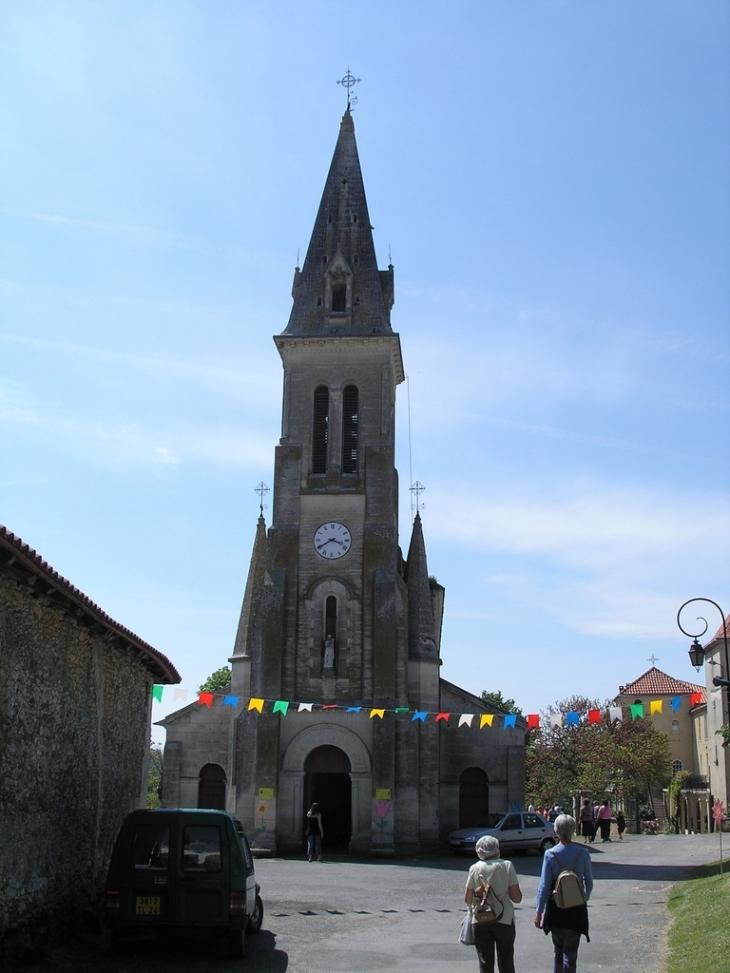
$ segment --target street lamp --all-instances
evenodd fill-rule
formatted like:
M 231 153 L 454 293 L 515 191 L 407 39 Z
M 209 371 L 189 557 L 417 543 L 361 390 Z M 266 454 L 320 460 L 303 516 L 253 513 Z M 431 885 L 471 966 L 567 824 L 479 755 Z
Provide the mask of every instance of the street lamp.
M 705 634 L 708 628 L 707 620 L 699 615 L 696 620 L 704 623 L 704 627 L 701 632 L 694 634 L 687 631 L 683 628 L 680 619 L 681 614 L 684 608 L 691 603 L 700 601 L 713 605 L 721 615 L 722 622 L 724 649 L 724 669 L 725 677 L 719 676 L 714 676 L 712 681 L 714 686 L 726 688 L 728 699 L 728 707 L 730 713 L 730 657 L 728 649 L 728 643 L 726 619 L 725 613 L 717 603 L 707 598 L 692 598 L 685 602 L 680 608 L 677 615 L 677 623 L 680 630 L 684 634 L 693 639 L 689 652 L 690 662 L 698 671 L 703 664 L 705 652 L 698 639 Z

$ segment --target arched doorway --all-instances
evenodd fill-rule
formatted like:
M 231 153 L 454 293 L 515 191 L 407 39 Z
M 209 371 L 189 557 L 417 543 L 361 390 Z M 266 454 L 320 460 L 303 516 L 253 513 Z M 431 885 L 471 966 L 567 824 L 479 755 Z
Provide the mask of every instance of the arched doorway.
M 198 789 L 198 808 L 225 810 L 226 784 L 226 777 L 223 768 L 216 764 L 207 764 L 200 770 Z
M 489 790 L 487 774 L 479 768 L 469 768 L 462 773 L 459 783 L 459 828 L 478 826 L 485 824 L 489 810 Z
M 347 755 L 339 748 L 331 745 L 322 745 L 311 751 L 305 761 L 304 803 L 302 817 L 306 827 L 306 813 L 315 801 L 320 807 L 325 838 L 325 849 L 329 852 L 347 852 L 352 830 L 350 761 Z

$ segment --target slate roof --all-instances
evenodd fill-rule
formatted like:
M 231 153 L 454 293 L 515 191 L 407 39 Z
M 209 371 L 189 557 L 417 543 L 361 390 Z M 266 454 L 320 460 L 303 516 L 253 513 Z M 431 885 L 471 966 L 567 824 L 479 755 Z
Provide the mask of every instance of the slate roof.
M 705 686 L 674 678 L 655 667 L 652 667 L 637 679 L 627 685 L 619 687 L 619 695 L 636 697 L 669 695 L 673 696 L 683 694 L 701 693 L 703 701 L 705 700 Z
M 100 626 L 124 648 L 137 652 L 142 663 L 151 673 L 158 684 L 180 683 L 181 677 L 168 658 L 105 613 L 98 606 L 51 567 L 37 552 L 0 524 L 0 563 L 13 571 L 38 594 L 43 594 L 62 608 L 73 607 L 76 620 L 81 623 Z

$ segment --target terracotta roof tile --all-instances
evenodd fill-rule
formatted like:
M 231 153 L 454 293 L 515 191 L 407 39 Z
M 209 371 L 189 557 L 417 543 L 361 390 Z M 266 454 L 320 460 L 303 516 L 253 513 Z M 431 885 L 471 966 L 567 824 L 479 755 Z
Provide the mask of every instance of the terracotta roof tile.
M 703 701 L 705 700 L 705 686 L 677 679 L 656 668 L 652 667 L 637 679 L 627 685 L 619 687 L 619 695 L 636 697 L 652 695 L 669 695 L 673 696 L 683 694 L 701 693 Z

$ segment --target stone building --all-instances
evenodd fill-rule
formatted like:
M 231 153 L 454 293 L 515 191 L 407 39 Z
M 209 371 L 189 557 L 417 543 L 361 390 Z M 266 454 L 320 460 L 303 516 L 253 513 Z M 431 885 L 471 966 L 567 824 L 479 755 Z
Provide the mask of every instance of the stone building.
M 288 853 L 302 850 L 303 814 L 313 800 L 321 805 L 329 846 L 384 857 L 436 848 L 449 830 L 481 822 L 488 810 L 506 809 L 524 800 L 524 721 L 504 729 L 501 716 L 492 729 L 480 729 L 480 715 L 494 713 L 479 698 L 440 677 L 444 590 L 429 573 L 421 518 L 416 514 L 405 559 L 399 546 L 398 476 L 395 464 L 395 389 L 405 379 L 400 339 L 390 324 L 394 293 L 394 267 L 379 271 L 350 110 L 345 113 L 304 263 L 294 274 L 292 311 L 285 330 L 274 338 L 283 366 L 282 435 L 275 449 L 272 524 L 259 518 L 236 642 L 231 658 L 232 680 L 227 697 L 244 705 L 188 706 L 160 722 L 167 730 L 162 799 L 168 805 L 197 803 L 212 790 L 240 818 L 257 845 Z M 458 719 L 465 712 L 475 717 L 471 726 Z
M 706 695 L 704 686 L 675 678 L 653 666 L 633 682 L 621 687 L 616 702 L 627 709 L 636 704 L 641 704 L 646 715 L 650 716 L 656 729 L 666 734 L 669 742 L 673 774 L 685 771 L 688 775 L 680 816 L 683 829 L 707 831 L 710 814 L 710 790 L 706 764 L 700 760 L 697 735 L 702 733 L 703 725 L 699 715 L 706 713 Z M 660 821 L 668 820 L 671 813 L 667 789 L 653 788 L 651 792 L 652 803 Z
M 28 934 L 35 939 L 56 921 L 66 925 L 90 910 L 103 885 L 107 863 L 121 819 L 130 810 L 146 802 L 146 766 L 150 746 L 151 685 L 178 682 L 180 677 L 167 658 L 109 617 L 17 537 L 0 526 L 0 837 L 0 954 L 12 953 Z

